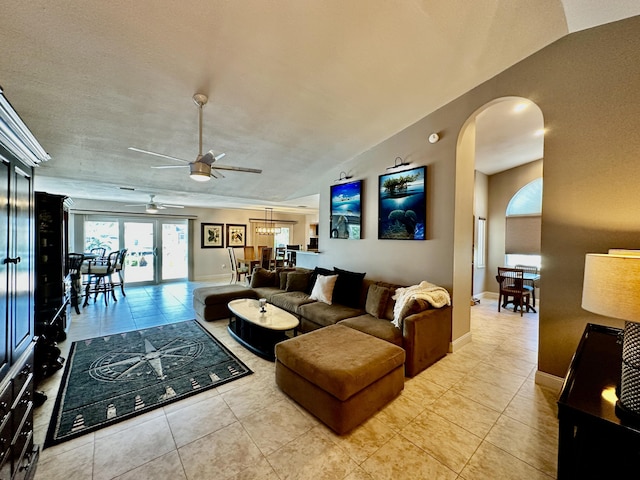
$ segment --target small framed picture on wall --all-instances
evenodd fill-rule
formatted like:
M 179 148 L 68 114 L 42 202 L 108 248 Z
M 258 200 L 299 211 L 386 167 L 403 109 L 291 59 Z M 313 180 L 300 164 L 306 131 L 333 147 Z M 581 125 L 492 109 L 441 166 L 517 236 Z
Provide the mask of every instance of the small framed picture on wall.
M 244 247 L 246 244 L 246 225 L 236 224 L 226 224 L 227 232 L 227 246 L 234 247 Z
M 223 224 L 213 223 L 201 223 L 201 248 L 222 248 L 224 245 L 224 233 Z

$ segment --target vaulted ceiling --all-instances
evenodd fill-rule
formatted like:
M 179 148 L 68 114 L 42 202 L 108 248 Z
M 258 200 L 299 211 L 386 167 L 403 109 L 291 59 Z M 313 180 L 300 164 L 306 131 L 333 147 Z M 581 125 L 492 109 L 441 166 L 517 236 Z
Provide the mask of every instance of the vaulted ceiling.
M 295 211 L 299 206 L 317 208 L 318 179 L 341 164 L 367 150 L 503 70 L 570 32 L 640 14 L 638 0 L 603 2 L 599 0 L 307 0 L 276 0 L 112 1 L 59 2 L 32 0 L 3 7 L 0 23 L 0 82 L 7 97 L 53 159 L 37 169 L 36 188 L 77 198 L 113 200 L 128 203 L 146 201 L 150 192 L 161 202 L 200 206 L 261 208 L 270 204 Z M 189 179 L 186 169 L 152 170 L 152 166 L 178 163 L 129 150 L 132 146 L 192 161 L 198 153 L 197 109 L 191 98 L 197 92 L 210 96 L 204 111 L 203 151 L 226 152 L 223 164 L 263 169 L 263 174 L 223 172 L 226 177 L 199 184 Z

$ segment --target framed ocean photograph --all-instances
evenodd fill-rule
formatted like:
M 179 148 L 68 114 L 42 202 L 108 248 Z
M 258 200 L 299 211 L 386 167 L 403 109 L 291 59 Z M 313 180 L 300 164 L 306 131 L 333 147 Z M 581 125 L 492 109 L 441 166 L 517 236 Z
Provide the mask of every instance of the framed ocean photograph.
M 379 204 L 378 239 L 412 240 L 426 240 L 426 167 L 422 166 L 401 172 L 379 175 Z
M 224 235 L 223 224 L 211 223 L 201 223 L 201 248 L 222 248 L 224 245 Z
M 330 206 L 331 210 L 330 235 L 331 238 L 347 239 L 361 239 L 361 206 L 362 180 L 350 182 L 331 186 Z

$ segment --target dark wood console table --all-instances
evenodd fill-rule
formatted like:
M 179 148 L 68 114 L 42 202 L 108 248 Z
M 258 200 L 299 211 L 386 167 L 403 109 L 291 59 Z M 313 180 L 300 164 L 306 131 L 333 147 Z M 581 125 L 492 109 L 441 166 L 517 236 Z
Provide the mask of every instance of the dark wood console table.
M 626 478 L 630 472 L 637 472 L 640 464 L 640 421 L 622 418 L 618 415 L 615 405 L 616 398 L 615 390 L 619 383 L 621 374 L 622 345 L 619 341 L 620 329 L 591 324 L 587 324 L 565 379 L 558 402 L 559 434 L 558 463 L 558 479 L 615 478 Z

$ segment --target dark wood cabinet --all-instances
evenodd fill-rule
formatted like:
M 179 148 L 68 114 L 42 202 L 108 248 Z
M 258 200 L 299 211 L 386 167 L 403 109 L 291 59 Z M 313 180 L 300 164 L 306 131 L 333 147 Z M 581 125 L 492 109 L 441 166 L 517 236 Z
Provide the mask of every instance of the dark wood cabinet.
M 67 197 L 40 192 L 35 192 L 35 218 L 36 222 L 35 243 L 35 335 L 48 335 L 53 334 L 52 330 L 66 331 L 70 320 L 70 290 L 65 282 L 68 247 L 68 209 L 70 201 Z M 57 325 L 51 325 L 54 321 Z M 54 328 L 48 329 L 50 325 Z
M 36 164 L 49 158 L 4 96 L 0 87 L 0 207 L 3 211 L 0 220 L 0 480 L 21 480 L 30 478 L 34 475 L 39 451 L 33 440 L 34 337 L 34 206 L 33 171 Z
M 600 325 L 588 324 L 569 368 L 558 402 L 559 432 L 558 465 L 558 479 L 609 478 L 629 478 L 628 474 L 637 470 L 640 463 L 640 420 L 625 419 L 616 409 L 616 389 L 620 381 L 622 360 L 621 330 Z

